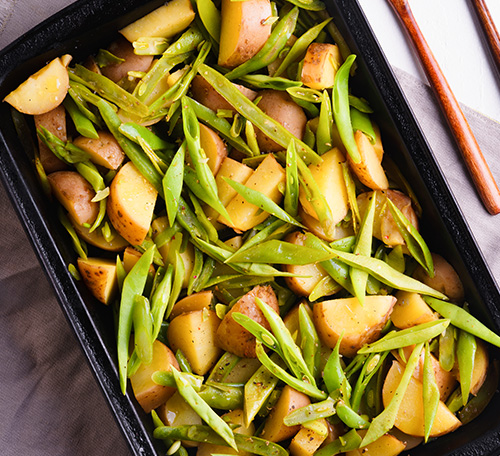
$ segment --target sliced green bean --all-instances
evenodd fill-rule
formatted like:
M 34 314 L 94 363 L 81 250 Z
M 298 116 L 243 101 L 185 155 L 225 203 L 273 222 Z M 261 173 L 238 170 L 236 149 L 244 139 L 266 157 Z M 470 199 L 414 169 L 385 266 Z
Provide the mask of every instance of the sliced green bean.
M 170 226 L 172 226 L 177 216 L 179 201 L 183 186 L 185 152 L 186 146 L 184 141 L 177 151 L 171 163 L 162 180 L 162 185 L 164 193 L 168 219 Z
M 173 266 L 169 265 L 162 279 L 158 285 L 151 299 L 151 311 L 153 318 L 153 341 L 157 338 L 161 328 L 161 325 L 164 319 L 170 297 L 172 286 Z
M 70 116 L 77 131 L 83 136 L 94 139 L 98 139 L 99 136 L 93 124 L 89 118 L 85 114 L 81 112 L 78 106 L 75 102 L 71 97 L 66 97 L 63 103 L 66 110 Z
M 446 328 L 446 330 L 439 336 L 439 359 L 440 365 L 445 371 L 450 372 L 453 368 L 455 364 L 455 334 L 456 332 L 454 327 L 451 325 Z
M 337 402 L 329 396 L 327 399 L 297 409 L 288 414 L 283 421 L 286 426 L 296 426 L 310 421 L 329 417 L 335 415 L 336 411 L 335 407 Z
M 145 296 L 136 295 L 133 310 L 133 317 L 134 337 L 135 351 L 139 359 L 146 365 L 150 364 L 153 358 L 153 321 L 150 309 L 149 301 Z
M 376 138 L 375 132 L 369 116 L 367 114 L 360 111 L 351 105 L 350 112 L 351 120 L 353 131 L 361 130 L 370 140 L 371 144 L 375 144 Z M 351 97 L 349 95 L 349 102 L 351 101 Z
M 257 89 L 270 89 L 284 91 L 290 88 L 295 87 L 301 87 L 303 82 L 296 81 L 281 77 L 263 75 L 261 74 L 252 74 L 246 75 L 238 78 L 243 82 Z
M 466 331 L 460 330 L 459 332 L 457 346 L 457 358 L 460 376 L 460 382 L 463 405 L 466 406 L 469 396 L 473 378 L 475 353 L 477 349 L 477 343 L 475 337 Z
M 199 391 L 200 396 L 210 407 L 221 410 L 229 410 L 242 409 L 244 402 L 244 389 L 243 385 L 236 385 L 212 382 L 207 382 Z
M 176 383 L 173 372 L 169 370 L 170 371 L 155 371 L 151 377 L 154 383 L 164 386 L 172 387 L 176 387 Z M 203 376 L 195 375 L 196 374 L 183 373 L 183 378 L 198 392 L 202 387 L 204 380 Z
M 340 361 L 340 357 L 339 350 L 341 341 L 343 337 L 343 332 L 337 341 L 333 351 L 332 351 L 324 368 L 323 375 L 323 379 L 326 387 L 329 394 L 333 394 L 337 391 L 339 391 L 346 377 Z
M 217 8 L 211 0 L 196 0 L 196 4 L 199 16 L 210 36 L 219 44 L 220 37 L 221 19 L 219 10 Z
M 424 441 L 427 442 L 438 411 L 440 399 L 440 393 L 437 385 L 428 342 L 425 342 L 425 353 L 422 378 L 423 388 L 424 420 Z
M 88 256 L 88 250 L 86 245 L 84 241 L 79 238 L 73 226 L 66 215 L 60 207 L 58 209 L 58 217 L 61 223 L 71 237 L 73 247 L 75 251 L 82 259 L 86 260 Z
M 310 315 L 306 309 L 306 304 L 301 303 L 299 307 L 299 317 L 300 339 L 300 347 L 304 356 L 304 360 L 309 370 L 314 376 L 315 380 L 319 380 L 320 372 L 320 353 L 321 343 L 313 321 Z
M 322 98 L 318 124 L 316 132 L 316 144 L 319 155 L 322 155 L 326 152 L 332 149 L 333 145 L 332 132 L 333 116 L 331 108 L 331 101 L 327 90 L 324 90 L 322 94 Z
M 360 447 L 362 439 L 354 428 L 348 432 L 334 441 L 322 447 L 322 448 L 315 452 L 315 456 L 334 456 L 338 454 L 354 450 Z
M 349 427 L 353 429 L 365 429 L 369 427 L 370 423 L 365 419 L 358 414 L 353 410 L 342 400 L 339 400 L 336 405 L 336 413 L 340 420 Z

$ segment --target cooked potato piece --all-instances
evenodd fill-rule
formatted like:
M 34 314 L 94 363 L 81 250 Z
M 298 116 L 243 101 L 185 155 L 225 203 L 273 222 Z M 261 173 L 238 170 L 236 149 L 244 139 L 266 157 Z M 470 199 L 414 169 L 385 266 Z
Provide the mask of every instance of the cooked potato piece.
M 488 372 L 489 364 L 489 358 L 487 345 L 481 340 L 476 338 L 477 346 L 475 354 L 474 361 L 473 373 L 470 392 L 471 394 L 476 395 L 483 384 L 486 378 Z M 460 380 L 460 372 L 458 368 L 458 361 L 452 371 L 459 382 Z
M 357 198 L 358 206 L 362 217 L 367 209 L 373 193 L 377 196 L 373 229 L 373 236 L 382 241 L 388 246 L 393 247 L 399 245 L 405 245 L 404 240 L 399 231 L 390 211 L 387 206 L 385 198 L 389 198 L 394 204 L 405 216 L 416 229 L 418 229 L 418 218 L 412 206 L 411 198 L 398 191 L 391 190 L 370 192 L 361 193 Z
M 351 168 L 362 183 L 373 190 L 385 190 L 389 188 L 389 184 L 380 160 L 374 147 L 370 142 L 367 136 L 362 131 L 357 130 L 354 135 L 355 139 L 361 158 L 360 163 L 355 163 L 348 154 L 348 160 Z
M 91 201 L 95 197 L 95 192 L 89 182 L 77 172 L 73 171 L 58 171 L 49 175 L 48 179 L 51 185 L 52 190 L 55 196 L 68 212 L 73 220 L 80 225 L 87 224 L 91 225 L 95 220 L 99 211 L 99 204 Z
M 153 56 L 147 55 L 139 55 L 135 54 L 132 44 L 124 38 L 120 37 L 109 46 L 108 51 L 115 56 L 124 60 L 123 62 L 107 65 L 101 68 L 101 73 L 108 78 L 115 82 L 117 82 L 126 77 L 130 71 L 145 72 L 150 68 L 153 60 Z
M 39 127 L 43 127 L 63 141 L 67 141 L 66 116 L 66 111 L 62 104 L 46 113 L 37 115 L 34 116 L 35 127 L 38 131 Z M 38 136 L 39 153 L 40 161 L 46 174 L 67 169 L 69 167 L 53 153 Z
M 333 87 L 336 72 L 341 65 L 343 60 L 338 47 L 339 46 L 328 43 L 311 43 L 308 48 L 303 63 L 301 75 L 301 81 L 307 86 L 313 89 L 320 90 Z
M 97 258 L 78 258 L 77 262 L 79 271 L 86 286 L 99 301 L 105 304 L 109 304 L 111 300 L 115 297 L 118 287 L 116 272 L 116 262 L 112 260 Z
M 437 359 L 431 354 L 431 361 L 436 381 L 440 394 L 441 401 L 446 401 L 456 386 L 457 381 L 454 373 L 444 370 Z M 422 352 L 419 361 L 413 373 L 414 377 L 422 383 L 423 375 L 424 353 Z M 411 355 L 414 345 L 403 348 L 403 352 L 406 360 L 408 360 Z M 395 358 L 403 365 L 407 364 L 400 356 L 398 352 L 394 352 Z
M 292 336 L 299 331 L 300 326 L 299 319 L 299 310 L 300 304 L 305 304 L 305 309 L 310 316 L 312 320 L 313 314 L 311 307 L 307 304 L 307 300 L 303 299 L 300 303 L 293 307 L 284 317 L 283 321 L 288 330 Z
M 208 164 L 213 174 L 216 175 L 219 170 L 222 163 L 228 152 L 225 144 L 216 132 L 203 124 L 200 124 L 200 144 L 208 159 Z
M 282 201 L 283 195 L 280 190 L 285 181 L 285 172 L 281 165 L 276 160 L 273 155 L 269 154 L 266 157 L 245 183 L 247 187 L 260 192 L 278 204 Z M 252 228 L 265 220 L 269 214 L 258 207 L 246 201 L 243 197 L 237 194 L 226 207 L 227 211 L 231 218 L 231 223 L 220 216 L 218 221 L 231 227 L 238 232 L 243 232 Z
M 300 296 L 309 296 L 319 282 L 328 275 L 324 269 L 318 264 L 308 264 L 304 265 L 283 265 L 284 271 L 299 275 L 295 277 L 285 277 L 285 280 L 289 288 L 295 293 Z M 297 231 L 289 234 L 285 239 L 286 241 L 296 245 L 304 245 L 306 237 L 304 233 Z
M 255 345 L 255 337 L 232 318 L 232 314 L 236 312 L 246 315 L 256 321 L 270 331 L 270 326 L 255 301 L 257 297 L 270 306 L 279 314 L 279 308 L 277 298 L 271 286 L 257 286 L 239 299 L 224 317 L 217 331 L 216 342 L 219 347 L 240 357 L 249 358 L 256 358 Z
M 375 122 L 371 121 L 375 134 L 375 144 L 373 144 L 374 149 L 377 156 L 380 162 L 382 161 L 384 152 L 383 145 L 382 143 L 380 130 L 378 126 Z
M 255 431 L 255 427 L 253 422 L 247 427 L 244 422 L 244 417 L 243 410 L 239 409 L 236 409 L 222 415 L 223 419 L 231 425 L 239 426 L 233 431 L 236 433 L 249 436 L 253 435 Z M 231 455 L 250 456 L 253 454 L 242 450 L 239 452 L 227 446 L 211 444 L 209 443 L 201 443 L 195 456 L 211 456 L 217 454 Z
M 107 169 L 116 170 L 122 163 L 125 156 L 123 151 L 114 137 L 111 133 L 103 131 L 98 131 L 99 138 L 96 139 L 80 136 L 74 139 L 73 143 L 88 153 L 92 162 Z
M 67 67 L 72 56 L 66 55 L 62 57 L 54 59 L 36 73 L 31 76 L 3 99 L 19 111 L 25 114 L 37 115 L 46 113 L 54 109 L 61 104 L 67 93 L 69 86 L 69 79 Z
M 416 293 L 399 290 L 396 294 L 397 301 L 391 314 L 391 320 L 396 327 L 400 329 L 406 329 L 413 326 L 429 322 L 437 319 L 439 317 L 432 310 L 418 293 Z
M 156 384 L 151 378 L 152 374 L 159 370 L 166 371 L 170 371 L 172 366 L 179 370 L 179 366 L 173 352 L 165 345 L 156 339 L 153 344 L 153 360 L 149 365 L 141 364 L 136 373 L 130 377 L 131 384 L 135 397 L 145 412 L 147 413 L 163 404 L 177 391 L 175 387 L 169 387 Z
M 367 446 L 347 452 L 345 456 L 398 456 L 406 447 L 405 443 L 399 440 L 394 435 L 386 434 L 381 437 Z M 363 439 L 367 431 L 363 430 L 359 430 L 358 433 Z
M 323 161 L 316 165 L 313 164 L 309 165 L 309 169 L 330 210 L 331 218 L 321 225 L 326 235 L 331 238 L 335 236 L 337 225 L 340 222 L 346 217 L 349 208 L 347 191 L 343 175 L 342 163 L 345 162 L 345 158 L 339 149 L 335 148 L 321 155 Z M 300 186 L 300 203 L 305 213 L 318 220 L 314 201 L 310 202 L 302 186 Z
M 123 265 L 126 272 L 129 273 L 142 256 L 142 253 L 130 246 L 129 246 L 124 250 L 123 257 Z M 149 273 L 154 275 L 155 269 L 153 265 L 150 264 Z
M 169 317 L 171 319 L 172 319 L 183 313 L 193 311 L 202 310 L 206 308 L 209 309 L 211 304 L 213 300 L 213 292 L 210 290 L 205 290 L 200 292 L 192 294 L 180 300 L 175 304 Z
M 101 229 L 99 228 L 91 232 L 89 228 L 80 225 L 68 214 L 69 219 L 79 237 L 89 244 L 110 252 L 119 252 L 125 249 L 130 244 L 118 234 L 114 231 L 114 237 L 108 241 L 104 236 Z
M 318 220 L 313 217 L 309 215 L 299 206 L 298 216 L 302 219 L 302 224 L 306 226 L 309 231 L 316 236 L 326 241 L 330 242 L 350 236 L 354 235 L 352 224 L 346 225 L 340 224 L 329 230 L 328 235 L 325 231 Z
M 260 99 L 258 106 L 263 112 L 278 122 L 291 133 L 301 141 L 304 135 L 307 118 L 302 108 L 295 103 L 286 92 L 275 90 L 264 90 L 259 92 Z M 256 135 L 258 144 L 261 151 L 270 152 L 278 152 L 283 150 L 283 147 L 278 144 L 265 135 L 261 130 L 256 129 Z
M 318 433 L 311 429 L 302 426 L 290 443 L 289 448 L 290 454 L 293 456 L 312 456 L 327 438 L 327 433 L 323 434 Z M 327 421 L 324 419 L 316 420 L 327 429 L 328 429 Z
M 313 310 L 314 321 L 319 336 L 323 343 L 329 347 L 334 348 L 343 330 L 344 334 L 340 347 L 340 353 L 347 357 L 352 358 L 361 347 L 376 340 L 379 336 L 382 329 L 389 318 L 393 307 L 396 301 L 395 297 L 389 295 L 385 296 L 366 296 L 364 305 L 361 305 L 356 297 L 329 300 L 315 303 Z
M 148 232 L 151 222 L 157 196 L 157 192 L 142 174 L 140 173 L 132 162 L 128 162 L 120 169 L 114 178 L 110 186 L 110 193 L 107 202 L 107 213 L 112 224 L 121 236 L 133 245 L 140 245 L 144 240 Z
M 273 15 L 270 0 L 247 0 L 243 2 L 237 2 L 229 0 L 222 0 L 221 7 L 221 22 L 220 45 L 218 64 L 225 67 L 232 68 L 237 66 L 253 57 L 261 48 L 265 43 L 271 33 L 271 22 L 265 21 Z
M 440 255 L 432 252 L 432 256 L 434 267 L 434 278 L 429 277 L 426 271 L 420 266 L 418 266 L 413 275 L 416 279 L 437 290 L 443 293 L 451 300 L 455 302 L 462 302 L 464 299 L 464 288 L 459 276 L 451 264 Z
M 310 401 L 308 396 L 286 385 L 283 389 L 278 401 L 271 412 L 266 421 L 260 437 L 273 442 L 278 442 L 293 437 L 300 429 L 301 425 L 293 426 L 287 426 L 283 423 L 285 418 L 293 411 L 299 408 L 309 405 Z
M 191 85 L 191 89 L 194 99 L 205 106 L 216 112 L 219 110 L 226 110 L 235 112 L 234 108 L 200 75 L 194 77 Z M 239 84 L 232 84 L 244 95 L 250 100 L 253 101 L 258 93 Z
M 416 447 L 422 443 L 424 439 L 421 437 L 412 436 L 404 433 L 395 427 L 390 430 L 389 434 L 395 436 L 399 440 L 405 444 L 405 450 L 408 451 Z
M 406 434 L 423 437 L 424 433 L 424 409 L 422 388 L 422 384 L 412 376 L 396 417 L 395 426 Z M 447 408 L 444 402 L 440 401 L 435 419 L 430 433 L 430 437 L 436 437 L 453 431 L 458 428 L 461 424 L 454 414 Z M 395 392 L 401 380 L 405 368 L 399 362 L 394 361 L 386 377 L 383 388 L 382 394 L 384 407 L 387 407 Z
M 205 309 L 181 314 L 173 319 L 169 325 L 167 335 L 170 346 L 174 352 L 180 349 L 184 354 L 188 360 L 194 372 L 199 375 L 204 375 L 215 365 L 221 354 L 221 350 L 216 344 L 216 334 L 220 321 L 215 312 L 207 309 Z
M 172 0 L 120 30 L 120 32 L 126 39 L 132 43 L 142 37 L 149 37 L 147 36 L 170 38 L 174 36 L 188 27 L 195 17 L 195 13 L 190 0 Z

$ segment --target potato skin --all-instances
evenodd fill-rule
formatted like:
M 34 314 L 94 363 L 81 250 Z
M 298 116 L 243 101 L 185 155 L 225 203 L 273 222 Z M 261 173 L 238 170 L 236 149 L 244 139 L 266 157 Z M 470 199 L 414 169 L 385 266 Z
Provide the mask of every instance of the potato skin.
M 95 192 L 89 182 L 83 178 L 80 174 L 74 171 L 58 171 L 49 175 L 48 177 L 53 193 L 59 201 L 68 211 L 73 219 L 80 225 L 93 223 L 97 217 L 99 210 L 99 204 L 90 200 L 95 197 Z
M 105 304 L 109 304 L 116 294 L 118 290 L 118 285 L 116 273 L 116 262 L 117 261 L 99 258 L 78 258 L 77 262 L 79 271 L 86 286 L 99 301 Z
M 257 106 L 266 114 L 278 122 L 297 138 L 302 141 L 304 135 L 307 118 L 302 108 L 296 104 L 286 92 L 274 90 L 264 90 L 259 92 L 259 97 L 262 97 Z M 278 144 L 265 135 L 261 130 L 256 129 L 256 135 L 259 147 L 263 152 L 278 152 L 283 150 L 283 147 Z
M 216 336 L 216 342 L 219 347 L 240 357 L 247 358 L 256 358 L 255 346 L 256 346 L 255 337 L 235 321 L 232 317 L 233 312 L 238 312 L 248 316 L 269 330 L 271 329 L 266 319 L 261 311 L 256 304 L 255 299 L 257 297 L 270 306 L 278 313 L 279 309 L 277 298 L 272 287 L 268 286 L 257 286 L 242 297 L 240 299 L 225 316 L 218 328 Z

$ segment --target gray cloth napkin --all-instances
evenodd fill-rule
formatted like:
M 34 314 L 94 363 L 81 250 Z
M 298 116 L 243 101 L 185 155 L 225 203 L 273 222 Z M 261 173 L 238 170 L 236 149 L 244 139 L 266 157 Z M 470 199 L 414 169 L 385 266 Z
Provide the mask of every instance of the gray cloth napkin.
M 60 309 L 2 186 L 0 187 L 0 332 L 0 453 L 4 456 L 89 456 L 126 455 L 130 453 L 89 369 L 85 359 Z M 402 71 L 395 69 L 396 74 L 407 97 L 466 217 L 496 279 L 500 282 L 500 259 L 497 254 L 500 239 L 499 220 L 487 214 L 474 190 L 428 86 Z M 0 49 L 52 13 L 70 3 L 66 0 L 52 0 L 48 2 L 33 0 L 0 0 Z M 500 162 L 495 156 L 500 147 L 500 124 L 465 107 L 466 114 L 495 176 L 500 180 Z

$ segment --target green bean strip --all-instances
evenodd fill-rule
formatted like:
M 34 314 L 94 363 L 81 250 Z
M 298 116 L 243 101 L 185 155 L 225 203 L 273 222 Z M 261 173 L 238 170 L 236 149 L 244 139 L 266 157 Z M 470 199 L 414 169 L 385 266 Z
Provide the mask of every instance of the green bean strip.
M 346 378 L 345 374 L 340 362 L 340 358 L 339 349 L 341 341 L 343 337 L 343 331 L 328 359 L 323 371 L 323 378 L 326 387 L 329 394 L 333 394 L 341 388 L 342 384 Z
M 87 102 L 81 92 L 83 92 L 98 99 L 100 98 L 91 92 L 84 86 L 78 83 L 74 83 L 70 81 L 70 85 L 68 91 L 68 93 L 77 106 L 81 113 L 91 121 L 95 125 L 102 129 L 103 125 L 102 119 L 93 112 L 87 107 Z
M 119 131 L 129 139 L 139 144 L 139 138 L 145 141 L 151 149 L 155 150 L 168 149 L 172 149 L 173 145 L 159 137 L 146 127 L 136 124 L 132 122 L 127 122 L 129 123 L 124 123 L 119 127 Z
M 295 29 L 299 12 L 298 8 L 294 7 L 277 23 L 267 41 L 257 53 L 251 58 L 235 68 L 225 75 L 228 80 L 232 80 L 265 67 L 277 59 Z
M 351 93 L 349 96 L 349 102 L 350 106 L 356 109 L 362 113 L 369 114 L 373 113 L 374 111 L 373 110 L 365 99 L 354 96 Z
M 360 446 L 365 446 L 373 442 L 389 431 L 393 427 L 400 405 L 401 404 L 413 373 L 419 361 L 421 353 L 424 343 L 420 343 L 414 348 L 406 366 L 400 382 L 388 406 L 386 406 L 382 413 L 373 419 L 367 432 Z
M 210 443 L 220 445 L 227 445 L 223 438 L 207 426 L 201 425 L 186 425 L 182 426 L 168 426 L 156 428 L 154 432 L 154 437 L 160 439 L 168 438 L 174 440 L 185 440 L 203 443 Z M 234 439 L 237 446 L 237 451 L 246 452 L 262 456 L 288 456 L 288 452 L 277 444 L 254 436 L 247 436 L 234 432 Z
M 362 255 L 370 258 L 372 249 L 373 230 L 376 202 L 376 194 L 371 199 L 368 207 L 364 215 L 357 237 L 353 252 L 356 255 Z M 366 271 L 351 267 L 350 272 L 351 281 L 355 295 L 362 306 L 364 305 L 366 292 L 367 283 L 369 275 Z
M 145 296 L 136 295 L 133 310 L 133 317 L 134 337 L 135 351 L 140 361 L 146 365 L 151 363 L 153 356 L 153 321 L 150 309 L 149 301 Z
M 182 350 L 178 349 L 175 353 L 175 357 L 179 365 L 181 372 L 186 373 L 192 374 L 193 372 L 190 364 L 188 359 L 186 357 L 182 351 Z
M 225 77 L 212 68 L 204 64 L 200 64 L 198 71 L 216 91 L 234 107 L 234 109 L 251 122 L 271 139 L 278 143 L 285 149 L 293 138 L 297 141 L 298 151 L 302 156 L 303 160 L 309 163 L 318 164 L 323 160 L 310 148 L 301 141 L 297 140 L 290 132 L 279 123 L 267 115 L 245 96 Z
M 217 363 L 213 368 L 206 382 L 223 382 L 224 380 L 241 358 L 229 352 L 225 352 L 220 358 Z
M 358 414 L 353 410 L 342 400 L 339 400 L 336 405 L 336 412 L 341 421 L 349 427 L 355 429 L 365 429 L 369 427 L 370 423 L 365 419 Z
M 118 366 L 122 393 L 125 394 L 126 390 L 128 356 L 129 342 L 131 333 L 133 317 L 133 311 L 136 295 L 140 295 L 143 293 L 151 264 L 152 264 L 155 246 L 152 246 L 143 254 L 131 270 L 124 280 L 120 304 L 117 343 Z
M 432 257 L 430 251 L 421 235 L 411 223 L 389 198 L 386 199 L 387 203 L 396 224 L 401 235 L 405 241 L 405 243 L 412 256 L 427 272 L 430 277 L 434 277 L 434 270 Z
M 183 374 L 178 371 L 172 366 L 172 373 L 179 393 L 183 398 L 200 417 L 232 448 L 237 450 L 237 448 L 233 432 L 227 423 L 216 413 L 212 409 L 200 396 L 191 385 L 188 380 L 185 379 Z
M 188 295 L 191 295 L 195 290 L 196 285 L 198 281 L 203 270 L 204 264 L 204 255 L 200 250 L 193 246 L 194 252 L 194 262 L 193 269 L 188 281 L 187 292 Z
M 170 227 L 173 225 L 177 216 L 179 201 L 183 186 L 185 154 L 186 143 L 184 141 L 177 151 L 173 159 L 162 180 L 162 185 L 164 193 L 168 219 Z
M 249 332 L 264 345 L 272 350 L 273 350 L 283 357 L 282 351 L 279 343 L 273 334 L 261 325 L 256 321 L 248 316 L 239 312 L 233 312 L 231 315 L 232 318 L 245 329 Z
M 340 453 L 343 453 L 355 450 L 359 448 L 362 440 L 358 433 L 353 429 L 342 436 L 341 436 L 331 443 L 324 446 L 319 450 L 315 454 L 315 456 L 334 456 Z
M 274 220 L 271 224 L 263 229 L 255 235 L 250 238 L 239 248 L 237 252 L 241 252 L 251 247 L 258 245 L 267 239 L 272 239 L 276 238 L 281 239 L 290 229 L 291 226 L 280 220 Z M 231 262 L 231 256 L 226 261 Z
M 177 215 L 177 222 L 187 231 L 188 231 L 192 238 L 199 238 L 204 240 L 208 240 L 209 236 L 205 229 L 183 197 L 182 194 L 179 198 L 179 205 Z
M 449 325 L 444 332 L 440 335 L 439 340 L 439 359 L 440 365 L 445 371 L 450 372 L 453 368 L 455 364 L 455 328 L 451 325 Z
M 424 299 L 429 306 L 445 318 L 449 319 L 452 325 L 469 333 L 498 347 L 500 347 L 500 337 L 471 315 L 465 310 L 456 305 L 426 296 Z
M 333 114 L 332 114 L 330 97 L 327 90 L 324 90 L 322 94 L 322 98 L 318 124 L 316 134 L 316 143 L 318 152 L 320 156 L 332 149 L 333 142 L 332 135 Z
M 317 402 L 297 409 L 288 414 L 283 421 L 286 426 L 296 426 L 310 421 L 329 417 L 335 415 L 336 411 L 335 406 L 337 402 L 329 396 L 328 398 L 323 401 Z
M 293 87 L 302 87 L 302 82 L 274 76 L 270 76 L 259 74 L 251 74 L 247 75 L 238 78 L 243 82 L 255 88 L 260 89 L 270 89 L 283 91 Z
M 176 387 L 176 383 L 173 372 L 169 370 L 170 371 L 155 371 L 151 377 L 154 383 L 164 386 L 172 387 Z M 203 376 L 195 375 L 196 374 L 183 373 L 183 377 L 197 392 L 202 388 L 204 380 Z
M 335 249 L 329 249 L 335 255 L 334 259 L 340 260 L 350 266 L 359 268 L 364 270 L 381 282 L 394 288 L 406 291 L 419 293 L 425 295 L 437 298 L 446 299 L 446 296 L 430 287 L 414 279 L 399 272 L 392 268 L 384 262 L 375 258 L 362 257 Z
M 371 144 L 375 144 L 376 139 L 376 135 L 371 122 L 370 118 L 367 114 L 360 111 L 351 105 L 350 111 L 351 120 L 353 131 L 361 130 L 369 139 Z M 351 101 L 351 96 L 349 96 L 349 104 Z
M 83 259 L 85 260 L 88 258 L 87 253 L 87 247 L 84 241 L 79 238 L 73 226 L 60 206 L 58 209 L 58 217 L 61 223 L 68 233 L 70 235 L 75 252 Z
M 304 227 L 296 220 L 271 199 L 260 192 L 230 179 L 226 177 L 223 177 L 224 181 L 229 185 L 248 202 L 256 206 L 283 221 L 299 227 Z
M 199 391 L 200 396 L 210 407 L 221 410 L 227 410 L 242 409 L 244 402 L 244 390 L 243 385 L 226 384 L 213 382 L 207 382 Z
M 271 373 L 282 381 L 298 391 L 303 393 L 315 399 L 324 400 L 328 395 L 310 383 L 300 380 L 294 377 L 272 361 L 267 355 L 261 344 L 257 339 L 256 344 L 256 350 L 258 359 Z
M 78 106 L 75 102 L 70 96 L 65 98 L 63 102 L 64 107 L 70 116 L 77 131 L 82 135 L 89 138 L 95 139 L 99 138 L 98 134 L 93 124 L 86 115 L 81 112 Z
M 211 0 L 196 0 L 196 4 L 200 18 L 211 37 L 219 44 L 220 39 L 220 35 L 221 21 L 220 12 Z
M 99 93 L 102 97 L 118 106 L 127 112 L 143 117 L 149 115 L 149 108 L 134 96 L 104 76 L 100 75 L 89 70 L 78 64 L 73 68 L 69 68 L 68 71 L 70 78 Z
M 477 343 L 475 337 L 466 331 L 460 330 L 459 332 L 457 346 L 457 358 L 460 377 L 460 382 L 463 405 L 466 406 L 470 393 L 473 376 L 475 355 L 477 347 Z
M 286 165 L 285 169 L 286 173 L 286 182 L 284 202 L 284 208 L 286 213 L 293 217 L 297 217 L 299 197 L 299 183 L 297 161 L 297 155 L 295 142 L 293 139 L 287 148 L 286 155 Z
M 423 368 L 423 392 L 424 414 L 424 441 L 427 443 L 437 412 L 440 400 L 440 392 L 436 380 L 433 366 L 432 365 L 431 355 L 428 340 L 425 344 L 425 354 Z
M 450 319 L 439 319 L 429 322 L 414 326 L 410 328 L 390 333 L 375 342 L 371 344 L 367 344 L 358 351 L 359 354 L 378 353 L 390 350 L 393 350 L 424 342 L 438 336 L 447 328 L 450 323 Z
M 356 57 L 355 55 L 350 55 L 336 73 L 332 95 L 333 103 L 332 102 L 334 118 L 342 141 L 349 155 L 354 163 L 360 163 L 361 157 L 355 141 L 351 121 L 349 105 L 349 90 L 348 86 L 349 80 L 349 73 Z
M 361 222 L 361 218 L 358 204 L 356 196 L 356 185 L 351 173 L 347 162 L 342 162 L 342 169 L 344 181 L 346 187 L 348 198 L 349 207 L 351 208 L 352 216 L 353 229 L 356 234 L 358 230 L 358 226 Z
M 181 256 L 179 249 L 175 249 L 174 264 L 174 273 L 172 287 L 171 292 L 168 304 L 165 313 L 165 318 L 168 318 L 179 296 L 182 289 L 185 273 L 185 267 L 184 262 Z M 171 247 L 174 248 L 174 246 Z
M 162 322 L 163 322 L 168 305 L 172 288 L 173 266 L 169 265 L 161 281 L 158 285 L 151 299 L 152 304 L 151 307 L 151 313 L 153 317 L 153 341 L 157 338 L 160 331 Z
M 89 160 L 88 154 L 84 151 L 68 142 L 64 142 L 45 128 L 42 126 L 37 129 L 37 135 L 43 142 L 59 159 L 68 164 L 74 164 L 84 162 Z
M 91 185 L 96 193 L 102 192 L 105 188 L 105 184 L 103 179 L 99 172 L 93 163 L 89 161 L 75 164 L 77 170 Z M 90 233 L 100 226 L 105 216 L 106 212 L 106 198 L 99 201 L 99 210 L 98 214 L 89 231 Z
M 306 304 L 301 303 L 299 307 L 299 317 L 300 339 L 300 347 L 302 351 L 306 365 L 313 376 L 315 380 L 319 380 L 320 374 L 320 353 L 321 343 L 313 321 L 310 315 L 306 309 Z

